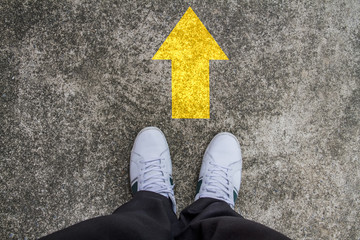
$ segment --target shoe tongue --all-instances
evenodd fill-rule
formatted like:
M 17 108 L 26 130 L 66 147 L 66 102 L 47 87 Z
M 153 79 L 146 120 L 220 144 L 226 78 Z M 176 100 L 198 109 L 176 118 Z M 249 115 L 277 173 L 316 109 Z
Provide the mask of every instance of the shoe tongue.
M 144 175 L 146 178 L 147 179 L 151 178 L 152 176 L 159 175 L 160 171 L 161 173 L 160 163 L 161 165 L 161 160 L 159 159 L 155 160 L 151 160 L 146 163 L 145 170 L 148 170 L 150 168 L 154 168 L 154 170 L 150 171 L 145 173 Z M 153 166 L 156 165 L 160 167 Z

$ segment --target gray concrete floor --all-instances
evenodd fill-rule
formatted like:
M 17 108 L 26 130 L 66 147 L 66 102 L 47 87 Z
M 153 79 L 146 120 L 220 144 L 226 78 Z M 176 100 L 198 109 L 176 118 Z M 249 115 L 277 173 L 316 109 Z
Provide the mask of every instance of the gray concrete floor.
M 220 131 L 230 131 L 238 137 L 243 150 L 243 179 L 236 210 L 246 217 L 272 227 L 295 239 L 360 239 L 360 165 L 359 161 L 360 129 L 360 7 L 359 1 L 201 1 L 56 1 L 2 0 L 0 4 L 0 29 L 1 35 L 0 82 L 0 239 L 33 239 L 88 218 L 111 213 L 115 208 L 131 199 L 128 176 L 128 166 L 131 147 L 137 132 L 145 126 L 154 125 L 162 129 L 167 137 L 172 155 L 178 211 L 193 201 L 196 183 L 203 152 L 213 136 Z M 207 120 L 171 119 L 171 61 L 151 61 L 152 57 L 190 5 L 227 55 L 230 61 L 212 61 L 210 65 L 211 118 Z

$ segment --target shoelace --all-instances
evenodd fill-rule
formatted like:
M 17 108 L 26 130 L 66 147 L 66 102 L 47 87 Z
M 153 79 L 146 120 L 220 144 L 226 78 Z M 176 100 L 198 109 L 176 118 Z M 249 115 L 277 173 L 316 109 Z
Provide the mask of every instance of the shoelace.
M 173 192 L 174 185 L 169 185 L 166 183 L 167 177 L 163 169 L 165 169 L 165 165 L 161 163 L 163 159 L 158 158 L 160 159 L 154 159 L 142 161 L 140 162 L 144 164 L 144 168 L 142 169 L 143 173 L 143 190 L 153 191 L 154 192 L 166 194 L 172 194 Z
M 230 169 L 231 168 L 221 166 L 216 164 L 212 162 L 209 162 L 213 167 L 209 169 L 210 173 L 207 173 L 205 176 L 206 182 L 205 186 L 206 186 L 203 192 L 200 197 L 207 197 L 211 196 L 211 197 L 215 195 L 217 199 L 221 199 L 229 203 L 229 204 L 233 204 L 231 200 L 230 199 L 230 183 L 228 174 Z

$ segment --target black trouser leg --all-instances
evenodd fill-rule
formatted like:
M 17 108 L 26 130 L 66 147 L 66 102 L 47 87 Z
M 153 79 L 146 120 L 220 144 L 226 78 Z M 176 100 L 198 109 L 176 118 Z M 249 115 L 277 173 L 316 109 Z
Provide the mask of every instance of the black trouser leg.
M 172 223 L 177 221 L 176 215 L 173 213 L 170 200 L 162 195 L 151 192 L 141 191 L 136 194 L 132 200 L 118 208 L 113 214 L 84 221 L 49 235 L 40 240 L 97 240 L 104 239 L 108 240 L 129 239 L 160 239 L 158 240 L 172 239 Z
M 240 239 L 257 240 L 274 239 L 279 240 L 288 238 L 282 234 L 261 224 L 245 219 L 233 210 L 232 210 L 228 204 L 222 201 L 210 198 L 201 198 L 185 209 L 181 212 L 179 221 L 174 224 L 174 234 L 175 239 L 204 239 L 209 240 Z

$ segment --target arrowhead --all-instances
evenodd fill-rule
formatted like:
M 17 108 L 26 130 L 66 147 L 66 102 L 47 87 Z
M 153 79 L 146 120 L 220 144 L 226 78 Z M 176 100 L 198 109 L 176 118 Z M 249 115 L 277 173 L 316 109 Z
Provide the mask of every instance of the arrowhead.
M 180 20 L 162 45 L 152 59 L 155 60 L 171 60 L 197 59 L 220 60 L 229 60 L 225 54 L 191 8 L 190 6 L 188 9 Z

